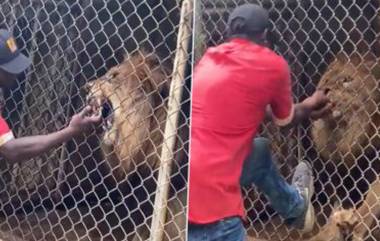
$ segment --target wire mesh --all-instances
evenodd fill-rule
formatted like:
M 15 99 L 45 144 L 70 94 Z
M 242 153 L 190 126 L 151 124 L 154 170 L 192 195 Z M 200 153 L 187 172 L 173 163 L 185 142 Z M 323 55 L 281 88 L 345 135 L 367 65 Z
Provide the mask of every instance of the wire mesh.
M 171 79 L 176 73 L 173 68 L 179 25 L 181 1 L 131 0 L 11 0 L 0 2 L 0 26 L 13 32 L 19 47 L 32 59 L 33 64 L 12 88 L 5 90 L 4 100 L 6 104 L 3 115 L 17 137 L 50 133 L 66 126 L 72 116 L 88 104 L 101 113 L 103 118 L 102 125 L 91 132 L 68 142 L 39 157 L 12 165 L 4 159 L 1 163 L 0 202 L 0 237 L 4 240 L 147 240 L 149 236 L 164 131 Z M 177 128 L 172 171 L 170 175 L 170 191 L 165 229 L 164 240 L 184 240 L 186 223 L 188 126 L 190 99 L 190 83 L 191 63 L 188 55 L 185 79 L 182 83 L 181 108 Z M 189 56 L 191 46 L 185 50 Z
M 301 159 L 311 163 L 314 169 L 315 181 L 315 195 L 313 201 L 317 216 L 317 223 L 313 232 L 303 235 L 284 224 L 265 199 L 254 187 L 243 191 L 248 219 L 246 225 L 249 239 L 256 240 L 350 240 L 380 240 L 378 223 L 380 190 L 377 178 L 379 173 L 378 150 L 380 142 L 378 133 L 379 119 L 379 92 L 378 88 L 379 74 L 379 1 L 307 0 L 294 1 L 276 0 L 236 0 L 220 1 L 198 0 L 196 8 L 195 33 L 195 55 L 197 60 L 208 47 L 224 42 L 227 16 L 236 6 L 246 3 L 257 3 L 270 11 L 271 26 L 267 36 L 270 47 L 283 56 L 288 62 L 292 71 L 293 91 L 296 100 L 302 100 L 316 89 L 325 89 L 335 106 L 331 115 L 319 121 L 305 123 L 296 129 L 288 130 L 280 130 L 269 123 L 264 124 L 261 135 L 269 137 L 272 143 L 272 148 L 282 174 L 290 181 L 295 166 Z

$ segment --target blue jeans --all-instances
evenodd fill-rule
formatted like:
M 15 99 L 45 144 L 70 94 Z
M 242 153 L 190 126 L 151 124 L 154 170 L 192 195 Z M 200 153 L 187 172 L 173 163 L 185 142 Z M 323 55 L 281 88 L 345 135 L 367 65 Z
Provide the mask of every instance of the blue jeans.
M 241 186 L 246 187 L 254 184 L 267 198 L 276 212 L 280 214 L 285 220 L 290 222 L 301 215 L 305 210 L 305 203 L 302 197 L 294 187 L 288 184 L 280 174 L 272 159 L 272 157 L 269 142 L 266 138 L 259 137 L 254 139 L 253 146 L 253 151 L 245 161 L 240 181 Z
M 194 224 L 189 224 L 188 229 L 188 241 L 244 241 L 246 234 L 244 227 L 240 218 L 236 217 L 228 218 L 219 221 L 215 223 L 202 225 Z

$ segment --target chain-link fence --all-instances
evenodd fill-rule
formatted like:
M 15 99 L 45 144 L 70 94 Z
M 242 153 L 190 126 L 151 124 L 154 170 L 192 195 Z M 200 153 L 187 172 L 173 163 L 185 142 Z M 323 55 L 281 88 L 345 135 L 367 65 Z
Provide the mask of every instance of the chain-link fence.
M 0 205 L 0 237 L 5 240 L 147 240 L 151 234 L 152 217 L 156 211 L 154 205 L 160 166 L 172 162 L 170 173 L 164 173 L 169 181 L 169 194 L 164 236 L 165 240 L 184 240 L 186 223 L 188 123 L 190 102 L 191 44 L 185 45 L 191 37 L 191 13 L 180 10 L 183 1 L 135 0 L 12 0 L 0 2 L 0 25 L 14 33 L 18 45 L 32 60 L 33 64 L 19 80 L 17 85 L 4 91 L 6 104 L 3 114 L 16 137 L 49 133 L 63 128 L 69 121 L 71 116 L 89 104 L 102 115 L 102 124 L 91 132 L 62 145 L 35 159 L 12 164 L 5 160 L 1 160 Z M 161 159 L 166 148 L 169 158 Z M 172 136 L 168 136 L 167 126 L 171 127 Z M 172 139 L 170 147 L 165 138 Z M 166 210 L 166 205 L 155 207 Z
M 306 160 L 311 163 L 314 169 L 316 194 L 313 200 L 317 215 L 317 224 L 314 232 L 302 236 L 296 231 L 284 225 L 262 195 L 253 188 L 244 191 L 246 197 L 245 204 L 248 216 L 247 230 L 251 239 L 257 238 L 274 241 L 279 240 L 350 240 L 380 240 L 378 223 L 380 192 L 377 177 L 379 173 L 379 155 L 380 141 L 378 133 L 380 96 L 378 83 L 380 78 L 379 71 L 379 34 L 380 28 L 379 7 L 380 3 L 376 0 L 361 1 L 357 0 L 260 0 L 256 1 L 242 0 L 215 1 L 198 0 L 196 8 L 195 31 L 195 55 L 197 60 L 208 46 L 219 44 L 223 41 L 228 14 L 237 6 L 244 3 L 257 3 L 269 10 L 272 25 L 268 35 L 269 43 L 274 50 L 285 57 L 292 71 L 294 99 L 301 100 L 318 88 L 326 90 L 328 95 L 335 105 L 332 114 L 320 121 L 304 123 L 301 127 L 290 130 L 280 130 L 269 124 L 265 124 L 262 135 L 269 136 L 276 159 L 283 175 L 289 180 L 296 164 L 301 160 Z

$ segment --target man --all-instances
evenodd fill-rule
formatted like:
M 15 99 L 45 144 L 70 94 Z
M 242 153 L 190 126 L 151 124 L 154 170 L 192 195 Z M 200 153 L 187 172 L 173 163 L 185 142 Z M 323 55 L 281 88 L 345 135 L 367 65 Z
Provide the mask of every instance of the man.
M 231 14 L 228 23 L 229 41 L 218 46 L 208 49 L 196 67 L 193 78 L 191 128 L 189 196 L 189 224 L 188 235 L 189 241 L 201 240 L 208 241 L 218 240 L 235 241 L 244 240 L 245 234 L 241 219 L 244 219 L 244 209 L 240 183 L 245 185 L 255 183 L 267 196 L 276 210 L 285 218 L 286 222 L 304 231 L 309 231 L 314 225 L 314 210 L 311 204 L 311 198 L 313 194 L 313 178 L 311 168 L 305 162 L 301 162 L 295 170 L 292 186 L 288 185 L 278 173 L 273 163 L 265 140 L 256 139 L 253 154 L 257 148 L 259 157 L 249 155 L 252 148 L 251 144 L 259 126 L 266 115 L 268 105 L 273 121 L 280 126 L 289 126 L 294 125 L 310 117 L 318 118 L 330 112 L 331 104 L 322 91 L 317 91 L 310 97 L 298 104 L 293 104 L 291 93 L 291 83 L 289 69 L 287 62 L 265 46 L 266 31 L 269 24 L 268 12 L 257 5 L 248 4 L 237 7 Z M 242 175 L 242 167 L 247 156 L 246 167 Z M 248 169 L 254 169 L 247 174 Z
M 99 123 L 102 117 L 93 115 L 91 107 L 87 107 L 81 112 L 73 116 L 68 126 L 62 130 L 46 135 L 41 135 L 18 138 L 14 138 L 12 131 L 9 128 L 5 120 L 0 116 L 0 155 L 8 161 L 12 163 L 30 159 L 39 155 L 58 145 L 63 143 L 88 130 L 95 124 Z M 20 52 L 12 35 L 6 30 L 0 28 L 0 87 L 10 87 L 16 80 L 16 76 L 26 70 L 31 63 L 29 59 Z

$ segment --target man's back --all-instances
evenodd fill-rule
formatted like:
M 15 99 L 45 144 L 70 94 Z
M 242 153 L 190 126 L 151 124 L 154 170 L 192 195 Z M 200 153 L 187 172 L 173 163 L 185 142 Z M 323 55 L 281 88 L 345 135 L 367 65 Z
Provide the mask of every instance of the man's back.
M 235 39 L 229 42 L 208 50 L 195 69 L 193 83 L 192 96 L 190 172 L 190 180 L 189 221 L 196 223 L 209 223 L 227 217 L 244 215 L 240 191 L 239 180 L 243 163 L 251 148 L 251 142 L 265 114 L 266 107 L 270 104 L 276 117 L 284 122 L 291 115 L 292 103 L 290 92 L 290 83 L 288 65 L 282 58 L 270 50 L 243 39 Z

